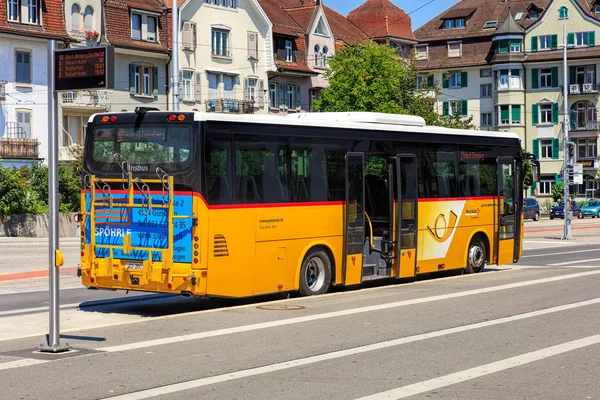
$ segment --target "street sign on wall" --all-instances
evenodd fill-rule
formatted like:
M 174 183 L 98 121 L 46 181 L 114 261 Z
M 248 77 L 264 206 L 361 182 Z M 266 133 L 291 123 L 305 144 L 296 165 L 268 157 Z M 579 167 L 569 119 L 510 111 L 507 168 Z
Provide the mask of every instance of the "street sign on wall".
M 63 49 L 55 51 L 55 91 L 83 90 L 114 89 L 114 48 L 111 46 L 103 46 L 101 47 L 94 47 L 74 49 Z

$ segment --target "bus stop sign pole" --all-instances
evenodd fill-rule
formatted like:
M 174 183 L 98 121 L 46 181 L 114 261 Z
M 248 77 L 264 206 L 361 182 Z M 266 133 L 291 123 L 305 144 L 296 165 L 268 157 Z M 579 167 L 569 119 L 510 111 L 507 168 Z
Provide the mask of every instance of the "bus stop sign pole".
M 48 173 L 49 203 L 49 295 L 50 299 L 49 312 L 49 334 L 47 344 L 40 347 L 40 351 L 55 353 L 63 352 L 69 350 L 69 346 L 61 346 L 60 341 L 59 294 L 59 272 L 58 267 L 62 262 L 62 256 L 59 249 L 59 224 L 58 219 L 59 215 L 58 192 L 58 98 L 55 89 L 55 66 L 54 59 L 57 48 L 57 40 L 49 40 L 48 45 L 48 143 Z

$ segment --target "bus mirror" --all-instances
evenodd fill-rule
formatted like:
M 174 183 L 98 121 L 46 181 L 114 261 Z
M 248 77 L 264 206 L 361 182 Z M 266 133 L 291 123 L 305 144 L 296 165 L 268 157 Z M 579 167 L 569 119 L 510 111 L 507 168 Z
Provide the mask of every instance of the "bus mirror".
M 533 160 L 532 162 L 531 160 L 532 168 L 532 182 L 536 182 L 536 183 L 540 181 L 540 166 L 539 161 L 535 160 Z

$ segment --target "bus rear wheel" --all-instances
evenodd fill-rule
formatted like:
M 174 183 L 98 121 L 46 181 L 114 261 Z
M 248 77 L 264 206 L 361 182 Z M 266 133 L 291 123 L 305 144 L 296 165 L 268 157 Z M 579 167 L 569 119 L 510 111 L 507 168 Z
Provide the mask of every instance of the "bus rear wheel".
M 484 268 L 487 258 L 485 245 L 480 239 L 474 238 L 471 242 L 469 246 L 467 261 L 467 264 L 464 271 L 468 274 L 482 272 Z
M 300 273 L 299 291 L 302 296 L 308 296 L 322 294 L 326 293 L 329 289 L 331 282 L 331 261 L 328 256 L 323 250 L 315 249 L 308 253 L 303 262 Z

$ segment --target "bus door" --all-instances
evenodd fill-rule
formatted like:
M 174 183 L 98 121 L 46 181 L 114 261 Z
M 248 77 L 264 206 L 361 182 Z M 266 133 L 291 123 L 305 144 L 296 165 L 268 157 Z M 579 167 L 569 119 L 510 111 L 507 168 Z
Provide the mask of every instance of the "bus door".
M 520 227 L 520 206 L 518 184 L 518 174 L 515 159 L 511 157 L 499 157 L 497 160 L 497 188 L 498 192 L 497 196 L 498 212 L 496 236 L 496 259 L 498 265 L 512 263 L 518 261 L 518 247 Z
M 343 270 L 343 279 L 345 285 L 353 285 L 361 283 L 362 279 L 363 255 L 365 236 L 364 226 L 365 222 L 365 212 L 364 207 L 365 203 L 364 176 L 364 153 L 346 153 L 346 181 L 345 214 L 344 225 L 345 223 Z
M 417 227 L 418 205 L 417 168 L 417 160 L 415 155 L 411 154 L 399 154 L 396 158 L 396 194 L 397 198 L 396 209 L 395 241 L 395 274 L 396 278 L 406 278 L 415 276 L 417 255 Z

